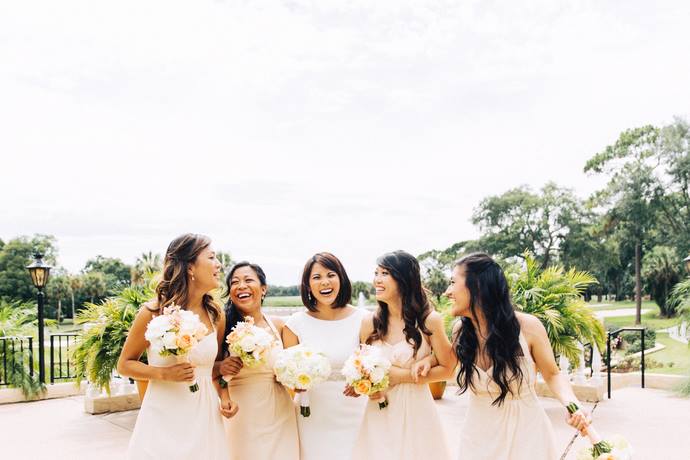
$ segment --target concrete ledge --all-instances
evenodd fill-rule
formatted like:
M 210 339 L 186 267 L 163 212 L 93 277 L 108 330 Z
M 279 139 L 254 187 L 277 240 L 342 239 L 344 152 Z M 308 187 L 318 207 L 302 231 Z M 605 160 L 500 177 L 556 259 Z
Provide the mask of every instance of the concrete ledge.
M 6 404 L 20 402 L 41 400 L 59 398 L 84 394 L 86 389 L 86 382 L 84 381 L 78 386 L 73 382 L 66 382 L 46 385 L 47 390 L 46 393 L 36 398 L 26 399 L 20 389 L 10 388 L 0 390 L 0 404 Z
M 84 399 L 84 411 L 90 414 L 99 414 L 104 413 L 126 411 L 140 408 L 141 404 L 138 393 L 130 393 L 111 396 L 100 395 L 95 397 L 85 396 Z
M 673 390 L 687 379 L 687 376 L 679 375 L 656 374 L 645 372 L 645 388 L 665 390 Z M 639 372 L 621 373 L 611 373 L 611 382 L 612 390 L 628 387 L 641 387 L 641 373 Z

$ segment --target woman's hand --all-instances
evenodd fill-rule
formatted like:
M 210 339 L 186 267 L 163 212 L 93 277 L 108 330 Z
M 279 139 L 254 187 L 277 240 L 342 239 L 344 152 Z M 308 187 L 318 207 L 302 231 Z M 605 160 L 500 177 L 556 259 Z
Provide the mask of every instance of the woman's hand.
M 360 394 L 356 393 L 351 385 L 346 385 L 344 390 L 343 393 L 346 396 L 351 397 L 355 397 L 355 398 L 360 396 Z
M 159 368 L 161 373 L 160 380 L 176 382 L 194 382 L 194 365 L 188 362 L 184 362 L 172 366 Z
M 380 391 L 373 393 L 368 396 L 370 400 L 376 401 L 383 400 L 384 400 L 386 396 L 386 392 L 384 391 Z
M 219 408 L 221 415 L 227 418 L 231 418 L 238 412 L 239 408 L 238 404 L 229 397 L 225 391 L 226 394 L 220 398 L 221 399 Z
M 220 375 L 224 376 L 226 375 L 233 376 L 237 375 L 243 366 L 242 360 L 238 357 L 228 357 L 220 362 L 219 369 Z
M 572 414 L 569 414 L 569 417 L 567 419 L 567 423 L 577 429 L 582 435 L 586 435 L 587 429 L 591 422 L 591 418 L 589 413 L 585 410 L 580 407 L 577 411 Z M 580 406 L 580 404 L 577 405 Z
M 410 372 L 414 383 L 418 383 L 418 376 L 427 376 L 428 373 L 432 366 L 431 357 L 426 357 L 414 363 L 410 369 Z

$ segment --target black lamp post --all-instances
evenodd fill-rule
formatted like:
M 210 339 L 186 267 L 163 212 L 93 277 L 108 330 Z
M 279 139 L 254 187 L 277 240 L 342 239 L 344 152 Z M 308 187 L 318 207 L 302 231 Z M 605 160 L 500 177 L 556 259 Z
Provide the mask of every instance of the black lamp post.
M 29 271 L 34 285 L 38 290 L 38 323 L 39 379 L 42 384 L 45 384 L 45 369 L 44 346 L 44 297 L 43 290 L 47 284 L 51 266 L 44 263 L 42 259 L 43 255 L 38 251 L 34 256 L 34 262 L 30 265 L 26 267 Z

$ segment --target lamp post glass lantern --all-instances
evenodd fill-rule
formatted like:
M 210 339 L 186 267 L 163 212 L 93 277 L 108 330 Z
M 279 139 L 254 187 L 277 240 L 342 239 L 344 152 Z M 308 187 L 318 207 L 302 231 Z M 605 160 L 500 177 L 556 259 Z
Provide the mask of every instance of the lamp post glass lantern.
M 47 284 L 51 267 L 50 265 L 44 263 L 42 259 L 43 255 L 38 252 L 34 256 L 34 262 L 26 267 L 29 271 L 34 285 L 38 290 L 38 328 L 39 380 L 41 384 L 45 384 L 44 332 L 44 297 L 43 290 Z
M 688 255 L 684 260 L 684 264 L 687 272 L 690 274 L 690 255 Z

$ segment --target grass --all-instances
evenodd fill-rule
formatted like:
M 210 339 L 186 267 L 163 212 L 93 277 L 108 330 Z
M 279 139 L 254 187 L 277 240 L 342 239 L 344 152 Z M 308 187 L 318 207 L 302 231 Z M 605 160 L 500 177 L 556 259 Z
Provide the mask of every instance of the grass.
M 659 309 L 655 304 L 651 311 L 642 315 L 642 326 L 655 330 L 664 329 L 679 324 L 681 320 L 678 318 L 663 318 L 659 316 Z M 606 328 L 623 327 L 635 327 L 635 315 L 630 315 L 631 316 L 613 317 L 605 318 L 604 320 Z
M 665 333 L 658 333 L 656 341 L 666 346 L 666 348 L 658 352 L 646 355 L 664 366 L 659 368 L 648 369 L 648 372 L 677 375 L 687 375 L 690 370 L 690 347 L 683 343 L 673 340 Z
M 593 299 L 588 304 L 593 311 L 611 310 L 630 309 L 634 309 L 636 305 L 634 301 L 606 301 L 604 300 L 600 303 Z M 658 310 L 658 307 L 655 302 L 651 301 L 642 301 L 642 310 L 651 309 Z
M 264 306 L 271 307 L 290 307 L 303 306 L 302 300 L 300 296 L 267 296 L 264 301 Z

